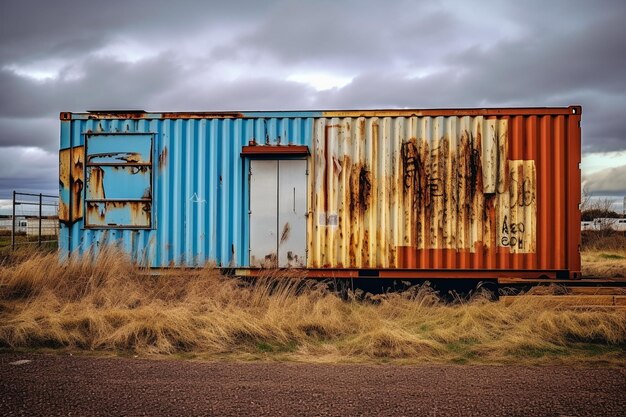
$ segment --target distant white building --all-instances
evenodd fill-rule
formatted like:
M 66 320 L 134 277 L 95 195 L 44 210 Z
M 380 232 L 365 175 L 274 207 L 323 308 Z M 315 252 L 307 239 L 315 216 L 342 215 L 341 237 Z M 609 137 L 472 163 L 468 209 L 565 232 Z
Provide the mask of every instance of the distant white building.
M 27 219 L 26 235 L 31 236 L 38 236 L 41 231 L 41 236 L 58 236 L 59 223 L 58 219 L 45 219 L 47 218 L 40 219 L 36 218 L 34 219 Z M 41 220 L 41 230 L 39 224 Z
M 586 230 L 595 230 L 593 221 L 582 221 L 581 224 L 581 230 L 585 231 Z
M 15 223 L 16 232 L 20 233 L 24 233 L 27 231 L 28 223 L 26 218 L 22 216 L 16 216 Z M 2 218 L 0 221 L 0 230 L 5 231 L 11 231 L 13 227 L 13 218 Z
M 603 230 L 612 229 L 618 231 L 626 231 L 626 219 L 614 218 L 597 218 L 592 221 L 581 221 L 581 230 Z
M 44 218 L 40 220 L 39 218 L 27 218 L 24 216 L 16 216 L 15 223 L 15 231 L 19 234 L 25 234 L 29 236 L 38 236 L 40 231 L 39 224 L 41 220 L 41 236 L 57 236 L 58 234 L 59 224 L 58 219 L 52 218 Z M 0 231 L 4 231 L 5 235 L 8 231 L 10 233 L 13 227 L 13 220 L 10 218 L 0 218 Z
M 626 231 L 626 219 L 617 219 L 617 221 L 613 226 L 614 229 L 620 231 Z

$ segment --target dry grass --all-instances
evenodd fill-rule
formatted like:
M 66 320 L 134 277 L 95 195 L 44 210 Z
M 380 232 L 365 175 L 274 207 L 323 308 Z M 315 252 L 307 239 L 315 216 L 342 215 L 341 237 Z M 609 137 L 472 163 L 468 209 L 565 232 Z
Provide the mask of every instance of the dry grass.
M 352 294 L 345 300 L 318 284 L 306 284 L 283 277 L 267 277 L 249 285 L 223 277 L 214 269 L 176 271 L 162 276 L 148 276 L 119 252 L 103 251 L 92 263 L 88 259 L 58 262 L 56 254 L 15 256 L 0 266 L 0 345 L 10 348 L 61 348 L 121 353 L 178 355 L 184 357 L 246 359 L 272 359 L 326 362 L 382 361 L 390 360 L 403 362 L 572 363 L 608 362 L 621 365 L 626 364 L 626 313 L 622 311 L 571 311 L 544 304 L 537 297 L 523 296 L 508 306 L 477 296 L 468 301 L 445 305 L 429 287 L 413 288 L 406 292 L 372 296 Z
M 603 231 L 582 231 L 582 270 L 583 276 L 590 277 L 621 277 L 626 278 L 626 233 L 609 230 Z
M 581 235 L 582 239 L 582 272 L 584 277 L 617 277 L 626 278 L 626 233 L 609 230 L 603 231 L 583 231 Z
M 606 251 L 586 251 L 581 253 L 582 261 L 583 276 L 588 277 L 626 278 L 626 250 L 610 250 Z

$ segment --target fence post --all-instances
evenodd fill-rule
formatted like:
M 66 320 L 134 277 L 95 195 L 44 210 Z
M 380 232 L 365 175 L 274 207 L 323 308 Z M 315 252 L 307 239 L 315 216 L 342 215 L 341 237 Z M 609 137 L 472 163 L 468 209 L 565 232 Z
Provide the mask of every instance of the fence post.
M 41 192 L 39 195 L 39 212 L 38 233 L 38 247 L 41 247 L 42 233 L 42 207 L 43 203 L 42 194 Z
M 12 250 L 15 250 L 15 236 L 16 220 L 15 215 L 16 217 L 16 193 L 17 192 L 13 191 L 13 195 L 12 214 L 12 225 L 11 240 Z

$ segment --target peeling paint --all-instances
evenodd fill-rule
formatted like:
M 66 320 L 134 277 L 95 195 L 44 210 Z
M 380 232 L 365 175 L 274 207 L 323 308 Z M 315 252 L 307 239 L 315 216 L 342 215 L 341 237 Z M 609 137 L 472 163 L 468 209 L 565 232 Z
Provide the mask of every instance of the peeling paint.
M 71 213 L 71 222 L 73 223 L 83 218 L 83 196 L 84 178 L 83 180 L 84 172 L 84 146 L 79 146 L 71 148 L 70 179 L 71 201 L 71 205 L 70 209 Z
M 107 159 L 129 163 L 138 163 L 142 162 L 142 154 L 135 152 L 109 152 L 107 153 L 98 153 L 90 154 L 88 158 L 88 162 L 93 163 L 100 159 Z
M 96 226 L 109 228 L 124 227 L 149 227 L 151 223 L 151 203 L 139 201 L 123 201 L 119 202 L 113 201 L 106 201 L 104 202 L 87 202 L 87 220 L 86 225 L 91 227 Z
M 168 156 L 168 148 L 165 146 L 159 154 L 158 159 L 158 168 L 159 170 L 163 170 L 167 164 Z
M 86 187 L 85 194 L 87 211 L 85 226 L 89 228 L 151 228 L 152 170 L 151 162 L 152 154 L 152 135 L 138 134 L 104 134 L 86 136 L 87 158 L 88 163 L 85 174 Z
M 125 249 L 134 257 L 145 256 L 150 266 L 189 265 L 211 259 L 218 265 L 250 266 L 246 160 L 240 152 L 251 141 L 277 146 L 287 143 L 309 148 L 306 260 L 287 255 L 287 261 L 313 268 L 411 268 L 440 272 L 478 270 L 489 271 L 494 275 L 526 270 L 559 271 L 574 277 L 580 269 L 578 207 L 580 188 L 580 107 L 563 108 L 499 109 L 418 109 L 315 112 L 181 113 L 65 113 L 62 118 L 59 183 L 62 251 L 84 251 L 108 239 L 122 241 Z M 88 168 L 101 167 L 105 201 L 88 201 L 90 189 Z M 93 154 L 113 153 L 123 158 L 105 156 L 85 161 L 80 155 L 83 142 Z M 89 227 L 81 219 L 88 206 L 99 226 Z M 138 200 L 134 203 L 108 201 L 115 195 Z M 119 186 L 108 186 L 114 175 L 127 175 L 128 181 L 112 181 Z M 147 226 L 128 231 L 130 220 Z M 190 204 L 194 192 L 202 198 L 203 204 Z M 102 150 L 88 144 L 102 140 Z M 521 248 L 518 235 L 523 234 Z
M 534 253 L 536 247 L 534 227 L 537 207 L 529 203 L 529 195 L 535 192 L 535 178 L 534 161 L 509 161 L 508 119 L 486 120 L 482 117 L 438 117 L 331 119 L 316 124 L 314 194 L 312 198 L 315 219 L 322 219 L 309 236 L 309 267 L 335 267 L 339 265 L 355 267 L 406 267 L 432 261 L 426 251 L 439 250 L 449 251 L 440 262 L 468 262 L 464 255 L 457 261 L 457 254 L 477 254 L 487 250 L 506 250 L 510 253 Z M 512 229 L 519 235 L 517 224 L 523 218 L 524 238 L 505 237 L 502 231 L 512 221 L 516 222 Z M 339 229 L 318 226 L 328 226 L 327 217 L 329 212 L 337 212 Z M 484 150 L 483 137 L 489 143 Z
M 59 155 L 59 192 L 60 196 L 59 203 L 59 221 L 62 223 L 70 223 L 70 167 L 71 155 L 71 148 L 66 149 L 60 150 Z

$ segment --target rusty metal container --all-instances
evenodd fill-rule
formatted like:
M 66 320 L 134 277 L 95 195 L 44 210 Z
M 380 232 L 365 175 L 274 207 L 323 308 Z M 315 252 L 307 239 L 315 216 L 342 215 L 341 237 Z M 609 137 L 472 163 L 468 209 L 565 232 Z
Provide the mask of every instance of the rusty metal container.
M 81 252 L 116 240 L 136 259 L 153 267 L 202 265 L 208 262 L 240 269 L 240 273 L 254 274 L 259 266 L 305 268 L 311 276 L 420 278 L 577 277 L 580 273 L 580 106 L 561 108 L 527 108 L 294 112 L 204 113 L 93 112 L 61 114 L 60 190 L 61 247 L 68 252 Z

